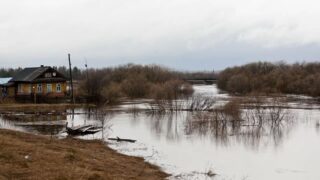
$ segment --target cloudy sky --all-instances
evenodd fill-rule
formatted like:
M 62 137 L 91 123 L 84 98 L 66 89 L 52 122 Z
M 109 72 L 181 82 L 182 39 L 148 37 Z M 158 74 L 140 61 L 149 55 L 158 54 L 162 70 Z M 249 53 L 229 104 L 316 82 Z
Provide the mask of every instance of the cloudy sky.
M 305 61 L 320 61 L 320 1 L 316 0 L 178 0 L 21 0 L 0 0 L 0 67 L 37 66 L 41 64 L 50 65 L 67 65 L 67 54 L 71 52 L 73 64 L 82 67 L 86 59 L 90 67 L 112 66 L 125 63 L 158 64 L 182 70 L 203 70 L 222 69 L 228 66 L 237 65 L 258 60 L 278 61 L 283 59 L 288 62 Z

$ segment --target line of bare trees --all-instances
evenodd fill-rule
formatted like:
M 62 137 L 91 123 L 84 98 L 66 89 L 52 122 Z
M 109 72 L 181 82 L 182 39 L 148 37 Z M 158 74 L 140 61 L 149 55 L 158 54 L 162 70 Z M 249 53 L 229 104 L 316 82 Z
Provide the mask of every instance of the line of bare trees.
M 172 70 L 158 65 L 140 65 L 129 64 L 115 67 L 96 69 L 89 69 L 87 77 L 80 84 L 77 96 L 85 96 L 96 102 L 101 102 L 116 103 L 121 97 L 136 98 L 145 98 L 164 99 L 168 98 L 170 99 L 193 93 L 192 87 L 182 80 L 178 72 Z
M 266 62 L 258 62 L 256 63 L 252 63 L 241 66 L 238 66 L 226 69 L 219 74 L 218 86 L 219 88 L 235 94 L 262 93 L 278 93 L 297 94 L 301 94 L 320 97 L 320 62 L 287 64 L 283 62 L 274 63 Z

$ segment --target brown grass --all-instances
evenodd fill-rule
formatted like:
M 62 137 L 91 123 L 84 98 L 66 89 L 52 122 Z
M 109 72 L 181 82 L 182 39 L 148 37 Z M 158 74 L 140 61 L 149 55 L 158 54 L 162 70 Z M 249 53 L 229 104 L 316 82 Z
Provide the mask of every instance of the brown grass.
M 91 107 L 96 105 L 88 104 L 34 104 L 30 103 L 24 104 L 15 103 L 12 103 L 8 104 L 0 104 L 0 112 L 10 111 L 14 111 L 13 112 L 24 110 L 22 111 L 30 111 L 45 112 L 49 112 L 53 110 L 65 110 L 69 108 L 70 108 Z
M 157 167 L 146 162 L 141 158 L 122 155 L 109 148 L 100 141 L 87 141 L 69 138 L 62 140 L 41 136 L 6 130 L 0 130 L 0 179 L 78 179 L 163 179 L 168 176 Z

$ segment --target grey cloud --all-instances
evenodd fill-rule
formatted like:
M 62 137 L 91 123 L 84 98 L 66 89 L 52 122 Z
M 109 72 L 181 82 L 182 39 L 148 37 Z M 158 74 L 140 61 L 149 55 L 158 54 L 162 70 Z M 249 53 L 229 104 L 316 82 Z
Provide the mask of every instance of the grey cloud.
M 2 66 L 26 66 L 37 65 L 44 62 L 49 65 L 66 65 L 66 56 L 70 51 L 75 65 L 82 66 L 85 56 L 93 67 L 107 66 L 130 62 L 146 64 L 151 63 L 163 64 L 172 67 L 182 69 L 220 69 L 230 65 L 240 64 L 255 60 L 269 60 L 274 61 L 284 59 L 289 61 L 306 60 L 315 60 L 319 57 L 320 27 L 317 18 L 320 14 L 317 8 L 320 3 L 315 0 L 258 0 L 254 1 L 248 0 L 239 1 L 225 0 L 202 0 L 120 0 L 116 1 L 106 0 L 59 0 L 55 1 L 43 0 L 32 0 L 26 1 L 13 0 L 0 2 L 0 61 Z

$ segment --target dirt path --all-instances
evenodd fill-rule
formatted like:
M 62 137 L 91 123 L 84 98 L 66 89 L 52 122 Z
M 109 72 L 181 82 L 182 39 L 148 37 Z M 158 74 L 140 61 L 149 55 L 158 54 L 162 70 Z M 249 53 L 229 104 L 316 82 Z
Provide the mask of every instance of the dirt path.
M 68 138 L 61 140 L 44 136 L 40 136 L 18 132 L 0 129 L 0 179 L 57 179 L 61 180 L 66 179 L 126 179 L 163 179 L 168 176 L 157 167 L 146 162 L 141 158 L 128 156 L 120 154 L 109 148 L 100 141 L 88 141 Z

